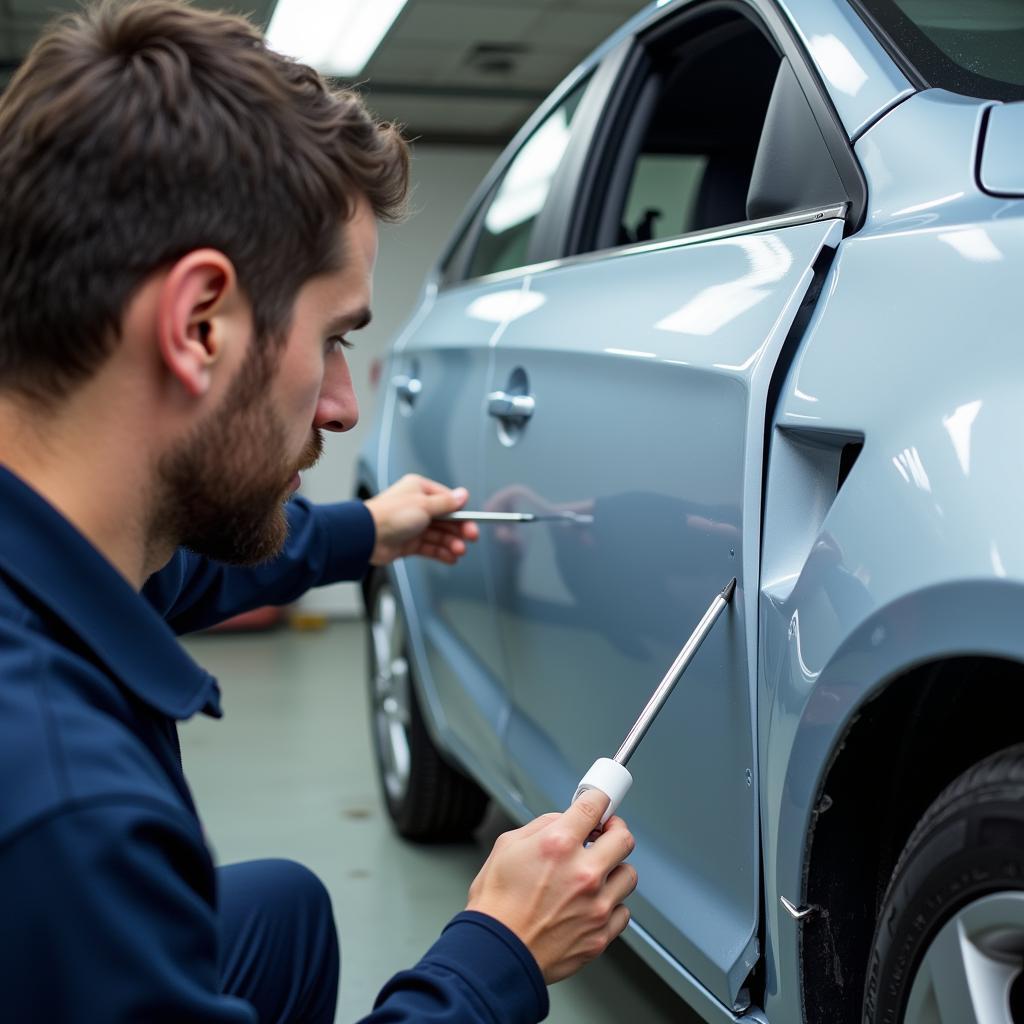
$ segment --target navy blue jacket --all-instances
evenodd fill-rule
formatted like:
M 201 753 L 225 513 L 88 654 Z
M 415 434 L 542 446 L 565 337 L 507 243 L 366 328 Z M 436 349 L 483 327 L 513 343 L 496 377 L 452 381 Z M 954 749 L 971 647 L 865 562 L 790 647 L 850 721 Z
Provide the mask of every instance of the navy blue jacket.
M 285 551 L 273 563 L 253 569 L 226 567 L 181 550 L 139 593 L 57 511 L 15 476 L 0 466 L 0 1008 L 0 1018 L 14 1022 L 255 1022 L 253 1007 L 219 992 L 215 870 L 181 766 L 175 723 L 198 712 L 221 716 L 218 683 L 191 659 L 174 637 L 258 605 L 291 601 L 313 585 L 361 577 L 375 541 L 371 516 L 360 502 L 315 507 L 297 497 L 288 508 L 290 531 Z M 458 914 L 415 968 L 397 975 L 386 985 L 367 1021 L 510 1024 L 541 1020 L 548 1011 L 547 993 L 536 963 L 517 937 L 488 916 Z

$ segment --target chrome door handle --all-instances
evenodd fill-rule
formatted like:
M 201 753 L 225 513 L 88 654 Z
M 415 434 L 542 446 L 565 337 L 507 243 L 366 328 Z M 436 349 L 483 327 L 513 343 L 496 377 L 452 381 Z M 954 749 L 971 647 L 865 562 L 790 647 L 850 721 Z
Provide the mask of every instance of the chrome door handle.
M 535 399 L 529 395 L 511 395 L 503 391 L 495 391 L 487 395 L 488 407 L 488 415 L 502 419 L 515 419 L 524 420 L 528 419 L 533 415 L 535 408 Z
M 404 374 L 400 374 L 392 377 L 392 384 L 397 392 L 399 397 L 405 401 L 411 403 L 418 397 L 422 390 L 422 382 L 418 379 Z

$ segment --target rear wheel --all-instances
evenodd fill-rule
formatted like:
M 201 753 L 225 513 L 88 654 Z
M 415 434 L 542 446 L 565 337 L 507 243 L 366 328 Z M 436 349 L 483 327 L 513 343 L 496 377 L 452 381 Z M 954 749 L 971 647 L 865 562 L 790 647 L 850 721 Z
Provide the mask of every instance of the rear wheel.
M 372 581 L 368 592 L 369 690 L 372 733 L 376 765 L 388 812 L 399 834 L 411 840 L 438 841 L 466 838 L 481 821 L 487 806 L 487 797 L 478 785 L 446 761 L 429 736 L 419 704 L 408 648 L 407 626 L 392 585 L 384 574 L 378 574 Z
M 897 864 L 884 901 L 870 959 L 863 1011 L 864 1024 L 1024 1024 L 1024 746 L 1015 746 L 983 760 L 964 773 L 936 799 L 915 829 Z

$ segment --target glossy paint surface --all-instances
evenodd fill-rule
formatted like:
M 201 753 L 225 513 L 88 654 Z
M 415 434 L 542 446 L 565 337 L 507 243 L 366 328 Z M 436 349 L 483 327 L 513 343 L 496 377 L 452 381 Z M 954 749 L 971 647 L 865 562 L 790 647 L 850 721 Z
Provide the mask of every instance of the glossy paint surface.
M 886 111 L 913 92 L 910 83 L 886 53 L 870 30 L 863 24 L 848 3 L 817 0 L 778 0 L 778 6 L 785 12 L 810 56 L 850 138 L 855 138 Z
M 444 292 L 423 305 L 418 321 L 389 363 L 386 376 L 388 421 L 387 447 L 380 461 L 379 486 L 385 487 L 407 473 L 418 473 L 451 486 L 464 486 L 477 498 L 483 493 L 479 421 L 493 356 L 492 341 L 500 331 L 508 306 L 494 288 L 463 292 Z M 416 636 L 431 684 L 426 693 L 431 719 L 442 743 L 459 750 L 460 758 L 494 785 L 508 785 L 502 736 L 507 717 L 507 697 L 497 633 L 488 607 L 490 595 L 482 555 L 474 550 L 454 572 L 442 565 L 419 559 L 404 561 L 396 572 L 399 584 L 420 611 Z M 417 382 L 417 394 L 411 399 L 402 396 L 410 380 Z
M 1019 386 L 1024 368 L 1017 307 L 1024 253 L 1024 202 L 985 193 L 975 176 L 1018 174 L 1017 135 L 998 126 L 991 151 L 980 149 L 985 119 L 1009 108 L 934 90 L 916 94 L 846 3 L 786 0 L 779 5 L 793 21 L 848 131 L 868 184 L 868 213 L 858 234 L 843 238 L 839 222 L 792 225 L 575 260 L 427 293 L 388 373 L 422 379 L 424 402 L 404 413 L 394 390 L 382 405 L 378 446 L 366 453 L 366 482 L 383 485 L 410 469 L 468 486 L 496 509 L 534 511 L 563 507 L 594 515 L 594 523 L 485 528 L 479 548 L 454 573 L 410 564 L 396 567 L 432 732 L 518 818 L 563 805 L 593 758 L 612 752 L 711 596 L 734 574 L 741 580 L 734 607 L 707 642 L 631 765 L 636 780 L 624 810 L 639 839 L 632 943 L 686 999 L 711 1018 L 730 1020 L 751 963 L 763 956 L 766 1016 L 777 1022 L 802 1020 L 799 924 L 781 909 L 780 897 L 802 903 L 809 829 L 822 778 L 858 709 L 913 664 L 968 652 L 1024 660 L 1024 543 L 1019 525 L 1024 475 Z M 769 403 L 771 375 L 820 251 L 835 248 L 835 256 L 776 399 Z M 527 423 L 502 423 L 487 413 L 486 395 L 497 388 L 533 396 L 537 411 Z M 863 451 L 837 495 L 843 445 L 863 441 Z
M 864 702 L 912 665 L 966 652 L 1024 660 L 1024 635 L 1018 626 L 1024 603 L 1024 536 L 1020 528 L 1024 456 L 1019 409 L 1024 356 L 1013 298 L 1024 262 L 1024 203 L 985 196 L 972 181 L 973 156 L 984 103 L 924 92 L 896 109 L 869 132 L 857 146 L 873 198 L 866 230 L 844 241 L 782 395 L 771 452 L 764 543 L 766 574 L 762 577 L 759 727 L 767 919 L 768 1013 L 771 1020 L 799 1019 L 798 924 L 779 907 L 780 895 L 801 904 L 806 841 L 820 781 L 846 728 Z M 794 505 L 793 494 L 812 493 L 835 462 L 787 456 L 787 444 L 826 450 L 830 435 L 863 435 L 864 450 L 833 504 L 814 515 L 815 529 L 806 529 L 811 505 Z
M 642 878 L 633 908 L 646 929 L 728 1006 L 733 1006 L 755 956 L 758 883 L 751 693 L 755 660 L 755 606 L 749 603 L 745 579 L 757 579 L 757 538 L 766 378 L 808 285 L 809 270 L 824 243 L 838 243 L 840 223 L 823 221 L 557 268 L 528 278 L 529 311 L 508 324 L 496 346 L 491 390 L 524 373 L 537 410 L 514 444 L 504 444 L 493 424 L 481 421 L 487 503 L 511 511 L 578 510 L 594 515 L 591 526 L 551 523 L 493 529 L 490 567 L 512 705 L 506 744 L 518 788 L 534 814 L 564 803 L 596 756 L 612 754 L 712 598 L 734 575 L 740 579 L 736 600 L 704 645 L 630 765 L 636 779 L 626 808 L 639 845 L 633 859 Z

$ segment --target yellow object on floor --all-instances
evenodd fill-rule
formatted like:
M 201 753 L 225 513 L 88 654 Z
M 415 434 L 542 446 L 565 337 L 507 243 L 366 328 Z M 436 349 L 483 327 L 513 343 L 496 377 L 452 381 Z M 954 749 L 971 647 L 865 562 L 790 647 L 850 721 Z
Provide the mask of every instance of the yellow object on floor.
M 304 611 L 294 611 L 289 617 L 289 625 L 293 628 L 300 631 L 316 631 L 323 630 L 328 624 L 328 618 L 324 613 Z

